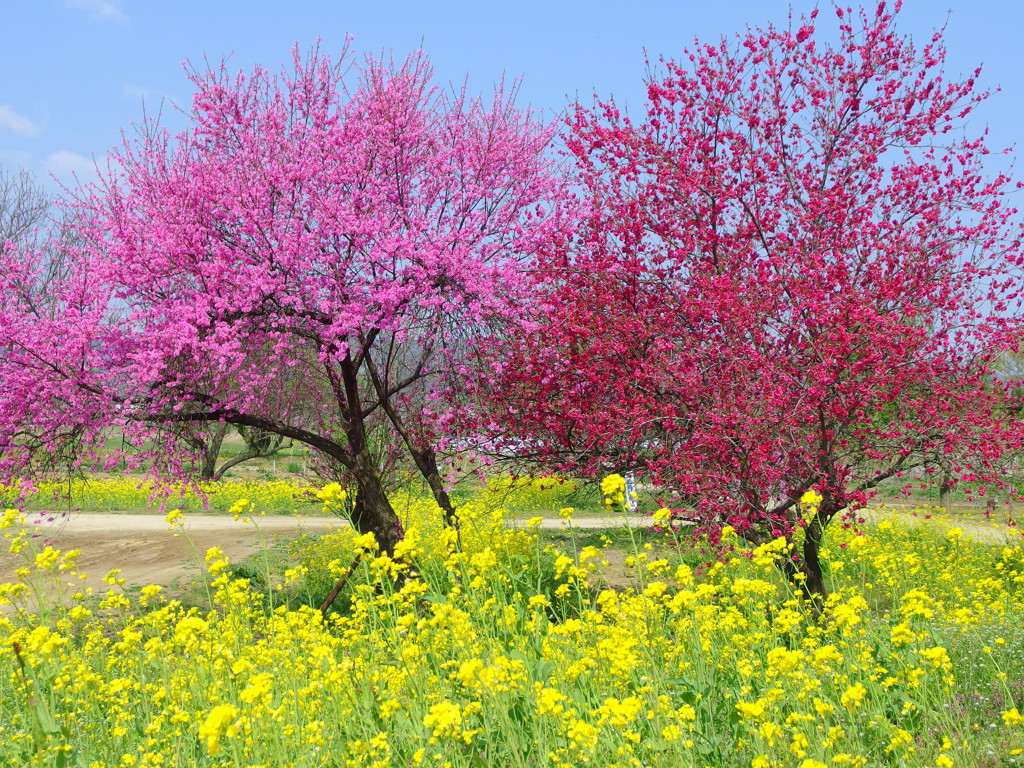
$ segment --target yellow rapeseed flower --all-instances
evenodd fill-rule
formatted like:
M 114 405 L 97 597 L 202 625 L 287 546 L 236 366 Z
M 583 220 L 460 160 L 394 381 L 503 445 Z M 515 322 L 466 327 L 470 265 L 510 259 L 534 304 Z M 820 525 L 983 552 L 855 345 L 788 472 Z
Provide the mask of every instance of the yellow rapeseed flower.
M 867 694 L 866 688 L 861 683 L 856 683 L 845 690 L 840 699 L 842 705 L 848 709 L 852 710 L 858 708 L 864 700 Z
M 216 756 L 220 750 L 221 740 L 224 735 L 231 737 L 237 733 L 237 728 L 232 728 L 238 713 L 237 708 L 229 704 L 223 704 L 214 707 L 209 713 L 199 729 L 199 738 L 205 741 L 210 756 Z
M 1002 713 L 1002 721 L 1008 726 L 1016 726 L 1024 724 L 1024 717 L 1018 712 L 1018 708 L 1015 707 Z

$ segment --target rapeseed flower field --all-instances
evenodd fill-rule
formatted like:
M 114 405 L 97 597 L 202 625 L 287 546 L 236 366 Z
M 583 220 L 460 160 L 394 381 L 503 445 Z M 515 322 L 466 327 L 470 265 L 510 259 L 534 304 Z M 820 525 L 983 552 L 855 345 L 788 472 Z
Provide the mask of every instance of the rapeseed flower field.
M 0 521 L 8 548 L 26 562 L 17 582 L 0 589 L 0 763 L 15 766 L 161 767 L 166 766 L 558 766 L 726 766 L 819 768 L 837 766 L 1010 766 L 1024 763 L 1024 544 L 1012 528 L 1003 530 L 997 543 L 983 543 L 935 522 L 911 526 L 888 520 L 830 530 L 827 566 L 832 591 L 820 617 L 803 607 L 775 565 L 790 549 L 785 539 L 751 550 L 728 532 L 710 547 L 720 559 L 697 570 L 689 562 L 687 533 L 666 531 L 663 541 L 639 540 L 614 581 L 608 578 L 612 552 L 593 546 L 549 547 L 535 526 L 508 528 L 503 511 L 473 500 L 460 507 L 461 532 L 443 529 L 432 503 L 407 499 L 407 536 L 391 558 L 378 553 L 372 539 L 347 529 L 294 543 L 290 567 L 257 583 L 240 577 L 216 547 L 206 553 L 206 603 L 186 606 L 155 585 L 127 592 L 112 573 L 106 594 L 73 593 L 41 610 L 32 596 L 49 580 L 76 582 L 75 553 L 35 546 L 12 509 Z M 315 606 L 325 588 L 357 563 L 342 599 L 324 616 Z M 258 524 L 258 505 L 240 498 L 232 511 Z M 326 488 L 320 496 L 328 506 L 342 503 L 343 495 Z M 168 525 L 181 533 L 182 515 L 172 510 Z
M 40 481 L 28 487 L 0 486 L 0 503 L 50 510 L 77 509 L 106 511 L 115 510 L 123 511 L 179 508 L 185 512 L 228 512 L 239 499 L 253 503 L 263 513 L 290 513 L 299 508 L 317 503 L 317 489 L 298 476 L 256 481 L 246 480 L 160 483 L 137 477 L 123 476 L 106 478 L 82 477 L 59 481 Z M 458 491 L 453 494 L 470 502 L 529 514 L 559 508 L 580 489 L 574 481 L 560 477 L 532 478 L 495 473 L 489 476 L 484 483 L 472 482 L 468 492 Z M 410 490 L 396 494 L 393 502 L 398 509 L 403 509 L 412 501 L 430 497 L 429 489 L 424 488 L 417 494 Z
M 194 512 L 209 511 L 227 512 L 238 500 L 256 503 L 262 511 L 285 512 L 294 509 L 296 505 L 315 502 L 314 490 L 306 483 L 294 478 L 260 481 L 177 483 L 164 484 L 129 476 L 112 478 L 75 478 L 63 481 L 41 481 L 26 489 L 0 486 L 0 498 L 15 502 L 44 505 L 48 510 L 65 506 L 97 510 L 130 510 L 166 506 Z

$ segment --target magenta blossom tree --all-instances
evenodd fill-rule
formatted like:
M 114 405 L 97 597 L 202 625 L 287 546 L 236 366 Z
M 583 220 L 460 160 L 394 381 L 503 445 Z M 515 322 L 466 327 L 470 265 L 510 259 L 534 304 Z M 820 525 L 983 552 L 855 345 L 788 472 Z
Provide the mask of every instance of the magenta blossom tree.
M 10 246 L 3 254 L 0 321 L 4 331 L 0 431 L 5 447 L 0 466 L 9 477 L 73 444 L 89 449 L 113 426 L 132 438 L 159 438 L 159 449 L 149 456 L 158 472 L 180 471 L 188 442 L 174 436 L 177 425 L 222 422 L 303 442 L 348 472 L 356 486 L 354 524 L 390 550 L 402 533 L 368 445 L 368 424 L 383 419 L 405 445 L 442 505 L 452 514 L 434 455 L 436 400 L 465 338 L 495 319 L 517 317 L 526 294 L 522 267 L 559 228 L 562 191 L 543 153 L 551 135 L 501 89 L 487 103 L 431 85 L 431 70 L 422 54 L 397 65 L 374 60 L 356 62 L 347 51 L 335 60 L 315 50 L 304 58 L 296 52 L 291 69 L 276 75 L 259 68 L 244 74 L 221 68 L 190 74 L 195 92 L 187 130 L 173 137 L 150 121 L 114 155 L 103 183 L 78 192 L 73 203 L 81 225 L 71 270 L 53 290 L 59 310 L 41 317 L 30 300 L 42 264 Z
M 524 364 L 503 366 L 500 346 L 486 346 L 476 393 L 479 419 L 547 465 L 594 474 L 636 468 L 675 497 L 679 512 L 711 527 L 731 526 L 755 544 L 800 531 L 801 548 L 781 564 L 809 595 L 825 593 L 819 554 L 826 526 L 841 510 L 861 505 L 883 479 L 940 469 L 968 480 L 994 476 L 999 455 L 1020 443 L 1017 427 L 1003 420 L 1005 393 L 992 386 L 989 365 L 999 348 L 1016 346 L 1009 319 L 1018 306 L 1019 222 L 1004 196 L 1017 185 L 991 168 L 983 131 L 965 132 L 966 119 L 988 93 L 947 73 L 940 32 L 920 48 L 894 28 L 896 16 L 882 2 L 874 13 L 834 8 L 838 29 L 832 44 L 817 31 L 817 11 L 782 28 L 755 29 L 721 43 L 695 46 L 682 61 L 664 60 L 648 82 L 646 114 L 633 121 L 609 102 L 576 109 L 567 141 L 593 213 L 570 248 L 547 252 L 539 286 L 551 310 L 544 324 L 515 341 Z M 814 506 L 799 503 L 811 489 L 822 499 Z

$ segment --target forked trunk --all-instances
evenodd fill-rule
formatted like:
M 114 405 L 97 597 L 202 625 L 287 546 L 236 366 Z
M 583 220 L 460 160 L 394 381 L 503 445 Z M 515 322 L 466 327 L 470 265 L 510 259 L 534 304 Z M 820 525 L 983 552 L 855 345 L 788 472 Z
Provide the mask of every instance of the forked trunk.
M 403 537 L 402 525 L 388 498 L 381 480 L 380 470 L 370 452 L 365 419 L 362 408 L 357 366 L 347 354 L 340 362 L 343 392 L 339 389 L 339 403 L 348 420 L 346 435 L 352 464 L 347 467 L 356 481 L 357 491 L 351 522 L 362 533 L 373 533 L 383 554 L 392 554 L 396 545 Z

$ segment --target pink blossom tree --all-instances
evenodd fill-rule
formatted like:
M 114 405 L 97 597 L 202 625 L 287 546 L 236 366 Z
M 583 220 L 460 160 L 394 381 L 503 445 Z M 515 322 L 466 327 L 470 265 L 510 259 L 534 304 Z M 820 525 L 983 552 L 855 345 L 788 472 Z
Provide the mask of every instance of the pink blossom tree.
M 551 134 L 500 87 L 488 103 L 432 85 L 427 58 L 417 54 L 399 65 L 369 59 L 359 63 L 346 51 L 335 61 L 315 50 L 284 72 L 231 73 L 224 67 L 189 74 L 196 89 L 187 130 L 173 137 L 151 120 L 114 155 L 103 183 L 80 191 L 72 204 L 82 222 L 70 272 L 51 288 L 58 311 L 41 317 L 30 297 L 43 265 L 31 254 L 7 246 L 0 272 L 3 337 L 0 431 L 5 447 L 0 468 L 12 476 L 74 442 L 89 449 L 113 426 L 132 438 L 160 439 L 159 449 L 150 454 L 155 472 L 180 471 L 188 442 L 175 436 L 175 426 L 221 422 L 302 442 L 349 473 L 356 486 L 354 524 L 390 550 L 402 533 L 368 446 L 369 424 L 383 420 L 403 442 L 444 508 L 453 515 L 436 462 L 437 394 L 447 386 L 454 342 L 496 318 L 515 316 L 526 293 L 521 267 L 561 227 L 558 205 L 563 193 L 544 153 Z
M 697 44 L 682 62 L 663 60 L 648 82 L 646 114 L 634 122 L 609 101 L 575 109 L 568 143 L 593 212 L 571 247 L 547 254 L 539 287 L 552 309 L 543 325 L 517 339 L 523 365 L 501 366 L 500 346 L 481 352 L 490 361 L 477 381 L 478 416 L 544 464 L 593 474 L 635 468 L 674 495 L 680 512 L 714 528 L 728 524 L 755 544 L 802 529 L 802 548 L 780 564 L 808 595 L 825 593 L 819 554 L 826 526 L 841 510 L 861 505 L 883 479 L 942 468 L 968 480 L 993 475 L 1000 454 L 1019 443 L 1018 430 L 1002 418 L 1005 394 L 991 386 L 989 362 L 1000 347 L 1014 346 L 1009 319 L 1017 307 L 1020 226 L 1004 195 L 1017 186 L 990 166 L 983 131 L 968 135 L 964 121 L 989 93 L 976 89 L 977 71 L 961 81 L 947 77 L 941 32 L 920 48 L 895 30 L 895 15 L 882 2 L 874 13 L 834 8 L 839 30 L 832 44 L 816 30 L 818 13 L 709 45 Z M 810 489 L 822 497 L 816 506 L 799 504 Z

